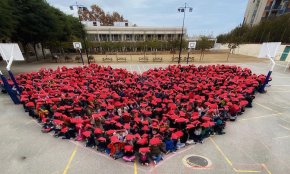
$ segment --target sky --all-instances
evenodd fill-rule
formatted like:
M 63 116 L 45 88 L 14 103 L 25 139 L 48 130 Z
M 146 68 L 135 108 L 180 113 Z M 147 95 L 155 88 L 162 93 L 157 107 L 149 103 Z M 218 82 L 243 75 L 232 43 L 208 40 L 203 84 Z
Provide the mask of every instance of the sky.
M 102 8 L 106 12 L 111 12 L 116 11 L 123 15 L 125 19 L 130 20 L 128 21 L 139 26 L 175 27 L 182 26 L 183 13 L 179 13 L 177 9 L 186 3 L 193 8 L 193 12 L 189 13 L 186 13 L 185 24 L 186 29 L 189 36 L 198 35 L 207 35 L 211 34 L 215 36 L 228 32 L 243 22 L 243 18 L 246 8 L 248 0 L 189 0 L 185 1 L 179 0 L 78 0 L 77 3 L 85 6 L 89 8 L 91 5 L 96 4 Z M 47 2 L 68 14 L 76 14 L 76 11 L 71 11 L 68 6 L 75 4 L 76 1 L 70 0 L 47 0 Z

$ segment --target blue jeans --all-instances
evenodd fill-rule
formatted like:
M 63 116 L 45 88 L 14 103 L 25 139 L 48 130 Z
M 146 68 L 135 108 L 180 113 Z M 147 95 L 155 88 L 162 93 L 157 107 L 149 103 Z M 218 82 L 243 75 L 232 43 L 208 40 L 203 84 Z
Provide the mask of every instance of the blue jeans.
M 120 151 L 118 152 L 117 152 L 114 154 L 113 155 L 114 158 L 119 159 L 117 158 L 122 158 L 124 154 L 122 153 L 124 152 Z
M 156 155 L 152 156 L 152 159 L 158 163 L 159 162 L 162 160 L 162 156 L 159 154 L 160 155 Z

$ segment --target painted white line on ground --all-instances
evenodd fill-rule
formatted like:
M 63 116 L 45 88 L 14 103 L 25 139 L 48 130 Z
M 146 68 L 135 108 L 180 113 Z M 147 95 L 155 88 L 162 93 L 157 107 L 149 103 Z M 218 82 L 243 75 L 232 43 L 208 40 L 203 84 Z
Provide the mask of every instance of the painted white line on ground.
M 275 93 L 289 93 L 290 91 L 290 90 L 284 91 L 285 90 L 281 91 L 268 91 L 266 92 Z
M 290 77 L 284 76 L 286 77 L 280 77 L 282 76 L 273 77 L 272 75 L 272 78 L 290 78 Z
M 284 118 L 278 118 L 285 122 L 290 123 L 290 121 L 285 120 Z
M 24 124 L 27 125 L 31 123 L 33 123 L 33 120 L 29 120 L 31 121 L 28 121 Z
M 279 113 L 281 113 L 268 107 L 258 103 L 254 102 L 253 103 L 266 109 L 272 111 Z
M 272 85 L 270 86 L 277 87 L 275 86 L 280 87 L 286 87 L 284 86 L 289 87 L 290 87 L 290 85 Z
M 286 68 L 285 67 L 288 65 L 283 65 L 275 63 L 277 64 L 274 65 L 282 67 Z
M 277 114 L 273 114 L 261 116 L 253 117 L 241 119 L 237 119 L 240 121 L 244 121 L 254 119 L 265 118 L 269 117 L 273 117 L 278 116 L 283 114 L 281 113 L 275 113 Z
M 279 107 L 285 109 L 286 109 L 290 108 L 290 106 L 288 105 L 283 104 L 285 103 L 281 104 L 280 104 L 274 103 L 273 102 L 268 104 L 272 105 L 276 107 Z
M 280 124 L 278 124 L 279 126 L 285 129 L 290 131 L 290 128 L 284 126 Z
M 268 92 L 277 91 L 290 91 L 289 87 L 290 87 L 290 86 L 270 86 L 272 87 L 268 88 L 267 92 L 268 90 Z
M 290 135 L 286 136 L 284 136 L 272 138 L 273 139 L 279 139 L 290 138 Z
M 273 174 L 271 172 L 266 165 L 266 164 L 263 163 L 262 166 L 266 171 L 268 174 Z

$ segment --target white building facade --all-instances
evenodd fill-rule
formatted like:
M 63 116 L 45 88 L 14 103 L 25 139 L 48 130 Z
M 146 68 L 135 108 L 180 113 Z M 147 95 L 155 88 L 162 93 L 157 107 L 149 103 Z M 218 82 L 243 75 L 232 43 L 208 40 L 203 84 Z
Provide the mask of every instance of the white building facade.
M 162 41 L 168 41 L 180 39 L 180 38 L 182 34 L 182 28 L 180 27 L 147 27 L 133 26 L 126 22 L 122 22 L 114 23 L 114 26 L 100 26 L 99 22 L 95 22 L 91 21 L 90 22 L 86 21 L 87 22 L 83 22 L 88 35 L 88 40 L 92 42 L 142 42 L 155 40 Z M 184 32 L 184 37 L 186 37 L 186 29 L 184 29 L 183 34 Z

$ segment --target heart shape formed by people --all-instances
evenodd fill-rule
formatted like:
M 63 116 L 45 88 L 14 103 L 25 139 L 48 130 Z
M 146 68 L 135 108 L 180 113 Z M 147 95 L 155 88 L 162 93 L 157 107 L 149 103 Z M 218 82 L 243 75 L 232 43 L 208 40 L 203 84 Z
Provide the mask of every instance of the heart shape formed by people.
M 42 131 L 46 133 L 52 131 L 56 137 L 67 139 L 73 138 L 77 141 L 86 141 L 86 146 L 95 147 L 100 151 L 106 152 L 115 159 L 122 158 L 127 161 L 134 161 L 136 153 L 140 155 L 139 159 L 142 164 L 148 164 L 151 158 L 156 163 L 162 159 L 161 152 L 166 153 L 172 152 L 189 144 L 201 142 L 205 138 L 215 133 L 222 135 L 226 120 L 235 120 L 237 116 L 243 113 L 246 107 L 250 107 L 256 91 L 265 79 L 265 75 L 252 74 L 250 69 L 230 65 L 184 66 L 171 65 L 163 69 L 159 68 L 150 69 L 142 74 L 132 73 L 124 69 L 117 69 L 92 64 L 88 66 L 69 68 L 64 67 L 55 69 L 42 69 L 37 72 L 18 74 L 17 79 L 22 89 L 21 100 L 26 111 L 43 125 Z

